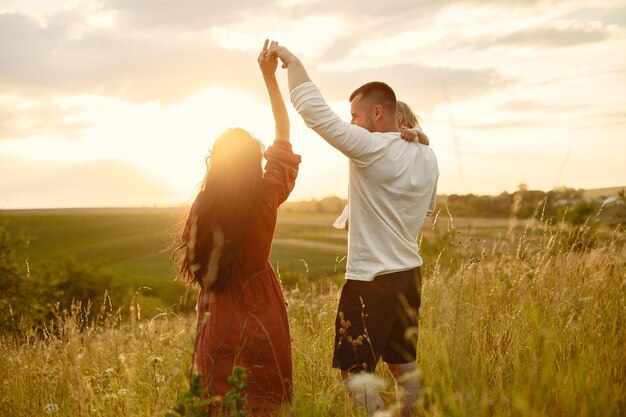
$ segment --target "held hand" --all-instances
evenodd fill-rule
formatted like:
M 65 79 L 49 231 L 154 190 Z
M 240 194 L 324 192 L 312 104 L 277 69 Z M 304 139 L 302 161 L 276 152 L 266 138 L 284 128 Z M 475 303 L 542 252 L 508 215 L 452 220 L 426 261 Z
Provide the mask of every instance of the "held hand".
M 417 132 L 418 140 L 419 143 L 422 144 L 429 146 L 429 142 L 430 142 L 428 137 L 423 131 L 421 128 L 422 127 L 416 127 L 413 129 Z
M 401 134 L 401 138 L 408 142 L 413 142 L 418 136 L 417 132 L 413 130 L 402 127 L 400 130 Z
M 278 45 L 278 42 L 272 42 L 272 44 L 268 50 L 268 54 L 271 56 L 276 57 L 280 59 L 282 63 L 282 68 L 288 68 L 289 63 L 297 59 L 297 57 L 286 48 Z
M 269 54 L 269 48 L 273 47 L 278 45 L 278 43 L 273 41 L 270 44 L 268 39 L 266 39 L 263 46 L 261 53 L 259 55 L 258 60 L 259 66 L 264 77 L 273 76 L 277 68 L 278 59 L 275 55 L 273 56 Z
M 429 145 L 429 140 L 428 136 L 424 133 L 420 127 L 415 127 L 411 129 L 407 129 L 401 126 L 401 137 L 405 140 L 409 142 L 415 141 L 417 139 L 420 144 Z

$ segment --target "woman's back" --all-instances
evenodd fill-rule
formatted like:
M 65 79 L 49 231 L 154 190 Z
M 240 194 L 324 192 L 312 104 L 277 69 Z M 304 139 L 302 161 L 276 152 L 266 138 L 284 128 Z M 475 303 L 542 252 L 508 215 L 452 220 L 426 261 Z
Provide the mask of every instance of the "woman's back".
M 246 368 L 248 386 L 247 395 L 248 406 L 258 415 L 275 413 L 282 404 L 289 402 L 292 392 L 292 375 L 290 335 L 284 297 L 276 276 L 269 262 L 272 240 L 276 224 L 278 207 L 288 196 L 295 184 L 300 157 L 293 154 L 289 143 L 277 141 L 265 154 L 267 161 L 261 187 L 259 204 L 242 248 L 244 252 L 243 261 L 239 274 L 231 278 L 221 290 L 200 291 L 198 303 L 198 336 L 196 342 L 196 364 L 211 395 L 223 395 L 231 389 L 226 380 L 235 364 Z
M 236 365 L 245 367 L 248 387 L 246 391 L 247 407 L 254 416 L 275 415 L 290 402 L 292 394 L 292 376 L 291 345 L 285 300 L 276 276 L 269 262 L 272 240 L 276 224 L 278 207 L 289 195 L 293 188 L 301 159 L 293 154 L 289 140 L 290 127 L 286 109 L 275 75 L 278 58 L 269 56 L 267 39 L 258 60 L 269 95 L 276 126 L 276 141 L 264 154 L 267 162 L 263 171 L 260 144 L 252 135 L 241 129 L 229 129 L 214 145 L 202 190 L 191 209 L 183 237 L 185 250 L 180 275 L 184 280 L 200 284 L 197 312 L 197 333 L 195 345 L 196 366 L 201 375 L 208 396 L 224 396 L 230 389 L 228 378 Z

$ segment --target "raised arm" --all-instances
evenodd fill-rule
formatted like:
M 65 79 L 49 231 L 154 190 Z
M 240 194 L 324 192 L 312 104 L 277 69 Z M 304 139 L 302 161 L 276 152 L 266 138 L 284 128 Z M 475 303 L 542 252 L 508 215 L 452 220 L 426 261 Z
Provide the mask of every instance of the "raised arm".
M 339 150 L 356 163 L 365 165 L 375 158 L 384 147 L 384 143 L 376 138 L 368 131 L 360 127 L 342 121 L 328 105 L 317 88 L 312 82 L 300 60 L 285 47 L 275 44 L 269 47 L 269 55 L 278 57 L 282 62 L 282 67 L 287 68 L 290 93 L 292 102 L 307 126 L 312 129 L 332 146 Z
M 279 45 L 273 41 L 271 43 L 266 39 L 264 43 L 263 48 L 258 58 L 258 62 L 269 94 L 273 115 L 275 122 L 276 136 L 275 140 L 289 141 L 290 137 L 290 124 L 285 104 L 279 88 L 275 73 L 277 68 L 278 59 L 276 55 L 270 55 L 269 50 L 273 47 Z
M 303 65 L 299 59 L 285 47 L 279 46 L 277 42 L 273 42 L 270 46 L 268 54 L 272 56 L 280 59 L 282 63 L 282 67 L 288 69 L 288 76 L 289 90 L 292 91 L 297 87 L 304 83 L 311 82 L 311 80 L 306 71 Z

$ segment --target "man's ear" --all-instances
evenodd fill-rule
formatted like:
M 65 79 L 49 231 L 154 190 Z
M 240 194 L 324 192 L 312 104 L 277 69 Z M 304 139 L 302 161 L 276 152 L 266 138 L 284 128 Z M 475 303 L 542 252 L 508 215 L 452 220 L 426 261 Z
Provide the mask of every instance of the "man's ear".
M 382 105 L 375 105 L 373 109 L 373 113 L 374 119 L 378 120 L 382 119 L 383 115 L 383 109 Z

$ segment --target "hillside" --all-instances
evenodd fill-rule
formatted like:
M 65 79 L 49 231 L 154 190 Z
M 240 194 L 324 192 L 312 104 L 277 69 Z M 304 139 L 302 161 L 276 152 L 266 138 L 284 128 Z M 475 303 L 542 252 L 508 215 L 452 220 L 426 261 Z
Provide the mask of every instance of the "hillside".
M 605 199 L 609 197 L 618 197 L 620 192 L 626 190 L 626 185 L 623 186 L 611 187 L 583 190 L 583 194 L 584 198 L 588 199 L 592 199 L 601 198 Z

